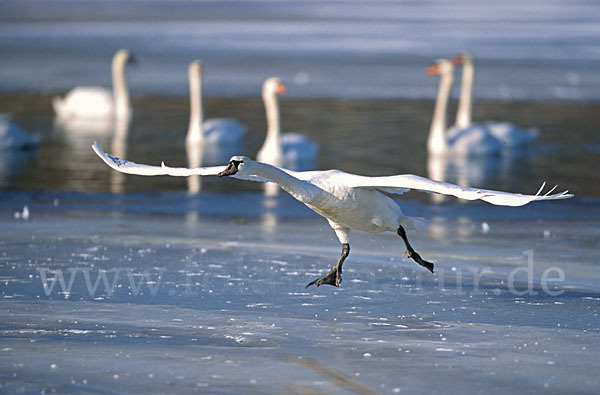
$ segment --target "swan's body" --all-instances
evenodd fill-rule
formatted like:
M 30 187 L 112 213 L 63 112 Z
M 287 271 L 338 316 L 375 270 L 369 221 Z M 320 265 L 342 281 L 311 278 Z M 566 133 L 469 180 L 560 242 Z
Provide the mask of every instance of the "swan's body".
M 59 118 L 67 120 L 81 118 L 91 120 L 101 118 L 130 118 L 132 113 L 129 94 L 125 76 L 125 67 L 130 59 L 130 55 L 129 51 L 125 49 L 121 49 L 114 54 L 112 62 L 112 90 L 103 87 L 91 86 L 82 86 L 74 88 L 63 98 L 55 97 L 52 103 L 56 114 Z
M 262 94 L 265 107 L 267 122 L 267 134 L 263 145 L 256 156 L 259 161 L 277 166 L 284 166 L 294 168 L 306 168 L 314 166 L 314 163 L 319 150 L 319 145 L 301 134 L 295 133 L 287 133 L 281 134 L 280 119 L 280 113 L 278 99 L 278 94 L 285 93 L 285 87 L 278 78 L 269 78 L 264 82 Z
M 294 197 L 328 220 L 343 246 L 341 258 L 330 272 L 309 284 L 329 284 L 338 286 L 341 281 L 341 266 L 349 251 L 349 234 L 352 229 L 373 233 L 388 231 L 396 231 L 403 239 L 407 248 L 407 255 L 433 272 L 433 264 L 423 260 L 412 248 L 408 242 L 404 228 L 413 229 L 421 227 L 424 223 L 424 219 L 405 216 L 396 202 L 384 194 L 403 194 L 411 189 L 454 196 L 462 199 L 473 200 L 480 199 L 495 205 L 520 206 L 539 200 L 552 200 L 572 197 L 566 192 L 551 195 L 552 190 L 544 195 L 540 194 L 544 186 L 534 195 L 526 195 L 458 186 L 413 175 L 403 175 L 376 177 L 369 177 L 351 174 L 337 170 L 296 172 L 239 156 L 231 158 L 228 167 L 172 168 L 164 165 L 158 166 L 142 165 L 127 161 L 105 154 L 96 142 L 92 148 L 102 160 L 113 169 L 129 174 L 185 176 L 196 175 L 213 175 L 226 176 L 260 182 L 274 182 Z
M 538 129 L 524 129 L 509 122 L 501 122 L 489 121 L 484 123 L 484 126 L 488 128 L 493 135 L 501 142 L 504 148 L 521 147 L 529 145 L 538 138 L 539 134 Z
M 477 126 L 471 126 L 463 128 L 455 127 L 447 131 L 446 112 L 451 88 L 453 81 L 454 67 L 451 61 L 441 59 L 428 69 L 428 73 L 433 75 L 437 74 L 441 74 L 439 90 L 436 100 L 433 119 L 431 124 L 427 147 L 430 154 L 437 155 L 449 154 L 454 155 L 478 155 L 495 154 L 500 152 L 502 148 L 500 141 L 485 127 Z
M 226 118 L 215 118 L 204 120 L 203 117 L 202 94 L 202 64 L 198 61 L 193 61 L 189 66 L 188 71 L 190 94 L 190 118 L 188 132 L 186 138 L 186 145 L 207 144 L 212 145 L 241 144 L 243 138 L 246 133 L 246 129 L 241 123 L 234 119 Z
M 37 138 L 31 136 L 19 126 L 11 121 L 9 116 L 5 114 L 0 114 L 0 150 L 23 150 L 37 147 L 39 142 Z
M 453 129 L 458 130 L 473 128 L 484 128 L 501 143 L 503 148 L 516 147 L 526 145 L 534 141 L 538 136 L 538 131 L 534 129 L 524 129 L 509 122 L 501 122 L 489 121 L 484 123 L 472 124 L 471 119 L 472 97 L 472 93 L 474 77 L 474 61 L 470 54 L 463 52 L 454 59 L 454 64 L 462 64 L 462 77 L 460 94 L 456 117 L 456 123 Z

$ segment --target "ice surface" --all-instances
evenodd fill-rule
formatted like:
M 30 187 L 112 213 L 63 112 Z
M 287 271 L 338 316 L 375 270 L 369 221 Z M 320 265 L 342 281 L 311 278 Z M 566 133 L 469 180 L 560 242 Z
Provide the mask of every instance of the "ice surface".
M 582 206 L 576 201 L 539 203 L 517 210 L 477 204 L 442 204 L 401 200 L 406 213 L 430 216 L 430 226 L 423 232 L 408 234 L 420 254 L 436 263 L 437 274 L 431 275 L 404 257 L 402 244 L 396 235 L 352 233 L 352 251 L 345 265 L 342 287 L 303 288 L 305 284 L 332 266 L 341 249 L 327 223 L 285 194 L 266 198 L 260 193 L 232 195 L 204 193 L 201 199 L 175 193 L 112 196 L 47 192 L 43 194 L 7 192 L 0 198 L 0 266 L 1 314 L 0 381 L 4 392 L 145 392 L 278 393 L 285 392 L 372 393 L 465 393 L 535 393 L 594 392 L 599 385 L 600 275 L 598 271 L 598 207 Z M 29 221 L 21 221 L 11 215 L 25 204 L 32 210 Z M 552 267 L 549 277 L 548 289 L 543 289 L 542 274 Z M 482 231 L 481 222 L 488 223 L 489 232 Z M 227 201 L 237 196 L 238 206 Z M 516 279 L 511 290 L 510 275 Z

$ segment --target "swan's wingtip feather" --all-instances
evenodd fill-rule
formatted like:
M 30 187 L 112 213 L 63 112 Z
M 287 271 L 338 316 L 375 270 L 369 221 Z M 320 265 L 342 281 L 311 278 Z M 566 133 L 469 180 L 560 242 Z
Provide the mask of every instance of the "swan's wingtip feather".
M 556 185 L 548 191 L 544 196 L 548 196 L 559 186 L 557 185 Z
M 104 154 L 104 153 L 101 147 L 97 141 L 94 141 L 92 145 L 92 148 L 96 154 L 100 155 Z
M 535 196 L 539 196 L 540 194 L 543 190 L 545 188 L 546 182 L 544 181 L 539 189 L 535 195 Z

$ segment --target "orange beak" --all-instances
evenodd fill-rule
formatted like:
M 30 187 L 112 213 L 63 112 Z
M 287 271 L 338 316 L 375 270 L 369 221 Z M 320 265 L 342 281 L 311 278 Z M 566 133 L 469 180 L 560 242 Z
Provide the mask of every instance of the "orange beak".
M 427 68 L 426 67 L 425 73 L 428 75 L 437 75 L 441 73 L 437 64 L 435 64 L 431 66 Z
M 287 89 L 286 86 L 281 83 L 277 86 L 277 88 L 276 92 L 279 94 L 283 95 L 287 93 Z
M 454 57 L 453 60 L 454 65 L 462 65 L 463 63 L 463 59 L 461 55 L 458 55 Z

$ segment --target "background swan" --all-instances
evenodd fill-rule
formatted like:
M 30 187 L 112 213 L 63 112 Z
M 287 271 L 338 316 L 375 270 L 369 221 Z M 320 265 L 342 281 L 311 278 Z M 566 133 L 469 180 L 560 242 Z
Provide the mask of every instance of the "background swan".
M 490 133 L 489 128 L 474 126 L 461 129 L 456 127 L 451 130 L 447 130 L 446 112 L 451 88 L 453 81 L 454 67 L 451 61 L 444 59 L 440 59 L 433 65 L 426 70 L 429 75 L 441 75 L 439 88 L 435 104 L 434 112 L 427 144 L 429 154 L 477 155 L 494 154 L 499 153 L 502 148 L 500 141 Z
M 39 139 L 31 136 L 15 123 L 11 122 L 9 114 L 0 114 L 0 150 L 24 150 L 38 147 Z
M 468 52 L 463 52 L 454 58 L 454 63 L 458 65 L 462 65 L 462 76 L 459 103 L 457 111 L 455 128 L 458 130 L 474 127 L 483 127 L 489 129 L 490 133 L 500 141 L 503 147 L 515 147 L 529 144 L 537 138 L 539 133 L 534 129 L 524 129 L 509 122 L 498 122 L 490 121 L 480 124 L 471 124 L 472 97 L 472 93 L 474 77 L 474 62 L 472 57 Z
M 125 65 L 132 60 L 130 53 L 127 49 L 121 49 L 114 54 L 112 61 L 112 90 L 103 87 L 89 86 L 80 86 L 73 89 L 63 98 L 55 97 L 52 102 L 55 112 L 59 118 L 67 119 L 74 118 L 87 118 L 91 119 L 100 118 L 130 118 L 132 113 L 129 94 L 125 76 Z
M 188 132 L 186 138 L 186 145 L 209 144 L 241 144 L 243 138 L 246 133 L 246 129 L 241 123 L 234 119 L 226 118 L 215 118 L 204 120 L 203 115 L 202 92 L 202 79 L 203 69 L 200 60 L 193 60 L 188 67 L 189 86 L 190 92 L 190 118 Z
M 416 262 L 433 272 L 434 265 L 422 259 L 409 243 L 405 229 L 420 229 L 425 223 L 425 219 L 405 216 L 396 202 L 384 194 L 402 194 L 412 189 L 427 192 L 449 195 L 468 200 L 482 200 L 495 205 L 520 206 L 539 200 L 563 199 L 573 197 L 566 192 L 551 194 L 554 188 L 542 196 L 543 184 L 536 195 L 526 195 L 466 187 L 436 181 L 413 175 L 403 175 L 376 177 L 368 177 L 346 173 L 338 170 L 297 172 L 255 161 L 243 156 L 232 157 L 226 169 L 222 166 L 198 168 L 172 168 L 165 165 L 153 166 L 138 164 L 105 154 L 96 142 L 92 147 L 98 156 L 111 168 L 124 173 L 150 176 L 155 175 L 187 176 L 194 175 L 219 175 L 260 182 L 274 182 L 308 207 L 327 219 L 342 245 L 342 254 L 337 262 L 329 272 L 308 284 L 319 286 L 325 284 L 339 286 L 341 281 L 342 265 L 349 253 L 349 234 L 352 229 L 373 233 L 388 231 L 395 232 L 403 239 L 407 249 L 406 254 Z
M 267 133 L 266 138 L 262 146 L 257 155 L 257 159 L 262 162 L 278 166 L 284 166 L 296 169 L 305 169 L 314 167 L 319 149 L 319 145 L 301 134 L 295 133 L 287 133 L 281 134 L 280 113 L 278 98 L 278 94 L 283 94 L 287 91 L 285 87 L 281 82 L 279 78 L 273 77 L 264 80 L 262 94 L 266 112 L 267 124 Z

